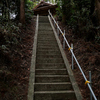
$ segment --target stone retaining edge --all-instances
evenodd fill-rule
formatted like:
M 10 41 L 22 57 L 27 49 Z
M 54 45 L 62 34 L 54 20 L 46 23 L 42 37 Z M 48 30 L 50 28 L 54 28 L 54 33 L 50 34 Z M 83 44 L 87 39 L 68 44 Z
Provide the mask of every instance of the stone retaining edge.
M 82 100 L 83 99 L 80 91 L 75 79 L 72 71 L 70 67 L 70 65 L 67 58 L 63 49 L 60 41 L 57 35 L 57 33 L 50 18 L 50 16 L 48 16 L 51 26 L 53 30 L 55 36 L 60 50 L 64 61 L 65 65 L 67 69 L 70 80 L 72 84 L 73 88 L 74 89 L 77 100 Z
M 34 100 L 34 89 L 35 75 L 35 71 L 36 59 L 36 55 L 37 43 L 38 29 L 38 25 L 39 15 L 37 15 L 36 26 L 35 34 L 34 39 L 34 41 L 33 48 L 31 61 L 30 72 L 29 82 L 29 86 L 28 91 L 27 100 Z

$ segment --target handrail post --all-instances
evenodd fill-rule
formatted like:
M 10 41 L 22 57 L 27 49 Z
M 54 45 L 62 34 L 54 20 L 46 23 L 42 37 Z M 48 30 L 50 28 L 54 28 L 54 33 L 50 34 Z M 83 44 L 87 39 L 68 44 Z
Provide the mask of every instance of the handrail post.
M 91 88 L 92 88 L 92 84 L 91 77 L 91 71 L 89 71 L 89 79 Z M 92 100 L 92 94 L 90 90 L 90 100 Z
M 72 70 L 74 70 L 74 65 L 73 54 L 72 57 Z M 72 53 L 73 51 L 73 44 L 71 43 Z
M 65 49 L 65 39 L 63 37 L 63 49 Z M 64 31 L 64 37 L 65 35 L 65 29 Z
M 57 25 L 57 32 L 59 38 L 59 30 Z M 58 25 L 58 20 L 57 23 Z
M 55 26 L 56 26 L 54 21 L 53 20 L 54 23 L 54 28 L 57 28 Z

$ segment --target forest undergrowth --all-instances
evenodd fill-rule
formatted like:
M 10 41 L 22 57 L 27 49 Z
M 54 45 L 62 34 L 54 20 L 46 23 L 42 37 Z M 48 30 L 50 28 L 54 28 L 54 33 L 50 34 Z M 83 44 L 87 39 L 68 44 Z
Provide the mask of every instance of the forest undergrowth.
M 6 25 L 4 28 L 5 23 L 2 23 L 2 26 L 0 28 L 0 62 L 0 100 L 27 100 L 27 96 L 28 88 L 30 68 L 32 52 L 34 38 L 35 30 L 35 23 L 36 19 L 34 16 L 32 19 L 28 21 L 29 22 L 24 25 L 23 25 L 20 23 L 16 22 L 16 24 L 11 22 L 11 26 L 10 24 L 6 24 Z
M 92 75 L 92 87 L 95 94 L 98 100 L 100 100 L 100 65 L 99 67 L 100 63 L 100 44 L 96 42 L 92 41 L 87 41 L 82 37 L 79 36 L 74 33 L 73 33 L 72 29 L 69 28 L 65 25 L 59 21 L 59 26 L 60 24 L 61 29 L 66 31 L 66 37 L 70 45 L 71 45 L 72 42 L 74 46 L 74 49 L 73 50 L 76 57 L 79 62 L 79 63 L 81 66 L 81 67 L 87 78 L 89 81 L 89 71 L 91 71 Z M 90 92 L 87 85 L 85 85 L 85 81 L 77 65 L 74 60 L 74 68 L 73 72 L 75 76 L 75 78 L 82 94 L 83 98 L 83 100 L 90 100 Z M 71 53 L 68 49 L 67 45 L 66 44 L 65 52 L 67 57 L 70 64 L 70 68 L 72 66 L 71 63 Z M 63 43 L 63 38 L 61 34 L 60 33 L 59 40 L 60 38 L 62 45 Z

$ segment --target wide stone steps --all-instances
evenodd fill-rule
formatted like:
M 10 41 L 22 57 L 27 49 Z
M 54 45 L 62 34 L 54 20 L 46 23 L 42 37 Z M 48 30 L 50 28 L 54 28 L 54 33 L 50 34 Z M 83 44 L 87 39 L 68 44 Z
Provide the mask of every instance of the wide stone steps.
M 42 39 L 42 37 L 45 37 L 45 40 L 47 38 L 51 38 L 52 39 L 54 35 L 52 34 L 40 34 L 38 35 L 39 39 Z
M 53 33 L 53 31 L 49 22 L 47 18 L 46 20 L 48 21 L 43 22 L 42 19 L 44 17 L 40 17 L 39 24 L 39 29 L 37 43 L 37 49 L 36 66 L 35 75 L 35 79 L 34 92 L 35 90 L 34 99 L 37 100 L 72 100 L 72 98 L 76 98 L 73 90 L 72 85 L 70 82 L 70 77 L 69 79 L 68 73 L 65 66 L 57 43 L 55 37 Z
M 37 100 L 76 100 L 75 96 L 75 92 L 73 91 L 37 91 L 36 90 L 34 99 Z
M 48 17 L 43 18 L 45 17 L 44 16 L 40 16 L 39 19 L 39 23 L 49 23 L 49 21 Z
M 52 44 L 40 44 L 39 46 L 39 43 L 37 47 L 42 48 L 53 48 L 51 49 L 56 48 L 58 48 L 56 46 L 58 45 Z
M 49 59 L 45 58 L 41 58 L 43 59 L 38 58 L 36 62 L 39 63 L 63 63 L 63 59 L 61 58 L 55 58 L 57 59 L 51 58 L 47 58 Z
M 46 55 L 42 54 L 37 54 L 38 57 L 36 58 L 42 58 L 40 59 L 45 58 L 57 58 L 55 57 L 59 58 L 61 58 L 63 57 L 59 54 L 54 54 L 56 55 L 50 54 L 44 54 Z
M 63 63 L 37 63 L 36 65 L 36 69 L 48 69 L 46 68 L 51 69 L 60 69 L 63 68 L 61 69 L 65 68 L 65 64 Z
M 36 75 L 64 75 L 68 74 L 66 70 L 67 69 L 36 69 L 36 73 L 35 71 Z
M 64 60 L 61 54 L 61 52 L 58 46 L 56 39 L 54 35 L 53 30 L 50 24 L 47 16 L 40 16 L 39 18 L 39 22 L 37 42 L 36 59 L 35 70 L 34 87 L 34 91 L 33 100 L 77 100 L 76 97 L 69 75 L 65 65 Z
M 52 47 L 39 46 L 38 44 L 37 52 L 39 50 L 40 51 L 44 50 L 45 52 L 45 50 L 50 51 L 54 51 L 60 48 L 55 47 L 54 48 Z
M 47 83 L 60 82 L 69 82 L 70 80 L 68 76 L 69 75 L 36 75 L 35 80 L 36 83 L 41 83 L 39 82 L 43 83 Z
M 38 44 L 56 44 L 55 41 L 50 40 L 52 41 L 48 40 L 50 41 L 38 41 Z
M 42 44 L 47 43 L 51 44 L 49 43 L 55 43 L 56 45 L 55 40 L 48 40 L 50 41 L 46 40 L 40 40 L 42 41 L 38 41 L 38 43 L 44 43 Z
M 44 30 L 40 30 L 38 33 L 40 36 L 40 34 L 47 35 L 53 35 L 53 30 L 50 31 L 46 30 L 48 31 Z M 50 27 L 51 27 L 51 26 L 50 25 Z
M 38 49 L 41 50 L 39 49 L 49 50 L 47 49 L 52 50 L 57 50 L 59 48 L 57 46 L 51 45 L 38 45 L 37 48 L 38 46 L 37 51 Z
M 57 54 L 56 55 L 60 53 L 60 51 L 56 50 L 57 51 L 47 50 L 49 51 L 45 50 L 40 50 L 42 51 L 38 50 L 37 53 L 40 54 L 48 55 L 46 54 L 51 55 L 49 54 L 53 55 Z M 52 57 L 51 59 L 53 60 Z
M 54 46 L 57 46 L 57 44 L 51 42 L 51 43 L 46 43 L 44 42 L 44 43 L 43 42 L 38 42 L 37 44 L 38 44 L 38 46 L 46 46 L 46 47 L 49 47 L 49 46 L 52 47 L 52 50 Z M 51 43 L 52 43 L 52 44 Z
M 43 42 L 43 40 L 47 42 L 48 40 L 48 42 L 51 41 L 55 41 L 55 38 L 51 35 L 52 36 L 47 35 L 47 37 L 43 36 L 42 35 L 42 34 L 37 37 L 39 37 L 38 40 L 42 40 Z M 44 37 L 45 37 L 45 38 L 44 39 Z
M 43 31 L 41 30 L 45 31 L 43 30 L 48 31 L 52 31 L 52 29 L 50 25 L 50 23 L 39 23 L 39 31 Z
M 70 82 L 60 82 L 62 83 L 58 82 L 60 83 L 36 83 L 35 86 L 35 91 L 60 91 L 71 90 L 72 88 L 72 86 Z

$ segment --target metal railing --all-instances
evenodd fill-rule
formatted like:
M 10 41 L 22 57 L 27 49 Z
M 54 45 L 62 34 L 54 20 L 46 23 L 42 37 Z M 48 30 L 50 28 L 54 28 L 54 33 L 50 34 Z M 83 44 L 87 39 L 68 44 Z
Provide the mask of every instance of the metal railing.
M 49 14 L 53 20 L 59 30 L 63 37 L 68 47 L 71 52 L 73 57 L 77 64 L 85 80 L 85 84 L 87 84 L 92 95 L 94 99 L 94 100 L 98 100 L 97 99 L 90 85 L 90 81 L 88 81 L 79 63 L 76 57 L 75 58 L 75 54 L 74 54 L 72 49 L 69 44 L 65 36 L 65 35 L 60 28 L 58 24 L 55 20 L 53 16 L 50 11 L 51 10 L 48 10 Z

